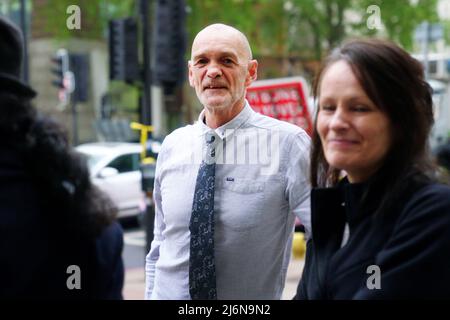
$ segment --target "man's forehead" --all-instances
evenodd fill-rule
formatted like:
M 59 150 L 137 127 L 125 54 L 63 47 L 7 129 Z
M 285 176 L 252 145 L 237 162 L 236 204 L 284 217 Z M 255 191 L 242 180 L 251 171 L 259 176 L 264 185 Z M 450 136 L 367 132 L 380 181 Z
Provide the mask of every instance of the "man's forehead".
M 208 56 L 212 55 L 223 56 L 231 56 L 238 57 L 243 54 L 243 51 L 233 46 L 227 45 L 227 42 L 200 42 L 195 46 L 193 46 L 191 54 L 193 58 L 201 56 Z
M 243 35 L 237 30 L 230 28 L 206 28 L 199 33 L 194 40 L 191 53 L 192 59 L 196 56 L 211 53 L 229 54 L 239 56 L 248 56 L 249 59 L 251 55 L 247 41 Z

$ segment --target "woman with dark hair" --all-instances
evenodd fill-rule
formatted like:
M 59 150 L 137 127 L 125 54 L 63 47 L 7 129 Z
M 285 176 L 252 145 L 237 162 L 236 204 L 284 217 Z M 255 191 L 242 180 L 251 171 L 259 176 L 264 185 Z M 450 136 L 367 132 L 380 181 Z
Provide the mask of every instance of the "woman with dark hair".
M 123 246 L 122 230 L 115 220 L 116 209 L 108 198 L 90 183 L 86 160 L 69 147 L 66 134 L 56 122 L 38 113 L 29 101 L 37 94 L 19 79 L 19 74 L 22 51 L 22 37 L 17 27 L 0 16 L 0 124 L 0 298 L 53 299 L 121 299 L 124 273 L 121 255 Z
M 313 189 L 311 193 L 312 239 L 308 241 L 305 265 L 297 291 L 296 299 L 387 299 L 410 298 L 450 298 L 450 188 L 436 182 L 435 170 L 428 152 L 428 136 L 433 123 L 431 89 L 425 81 L 421 64 L 392 42 L 373 40 L 352 40 L 330 54 L 318 76 L 313 89 L 318 102 L 311 156 L 311 182 Z

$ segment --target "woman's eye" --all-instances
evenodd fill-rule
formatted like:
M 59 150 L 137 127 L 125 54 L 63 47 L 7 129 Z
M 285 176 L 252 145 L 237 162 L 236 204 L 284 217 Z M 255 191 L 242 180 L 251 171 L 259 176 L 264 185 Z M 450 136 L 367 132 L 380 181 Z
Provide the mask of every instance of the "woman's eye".
M 322 105 L 321 107 L 320 105 L 320 110 L 327 111 L 333 111 L 335 108 L 333 106 L 329 105 Z
M 228 64 L 232 64 L 233 62 L 234 61 L 228 58 L 224 58 L 226 59 L 223 59 L 223 62 L 228 65 Z
M 359 112 L 366 112 L 371 110 L 368 107 L 361 105 L 357 106 L 355 106 L 351 109 L 354 111 Z

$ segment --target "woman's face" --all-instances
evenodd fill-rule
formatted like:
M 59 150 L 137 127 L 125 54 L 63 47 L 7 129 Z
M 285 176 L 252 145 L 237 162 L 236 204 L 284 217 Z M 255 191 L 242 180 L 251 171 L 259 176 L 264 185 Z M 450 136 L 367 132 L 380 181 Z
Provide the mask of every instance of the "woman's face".
M 346 171 L 351 182 L 361 182 L 367 180 L 382 164 L 392 144 L 391 124 L 386 114 L 381 111 L 369 98 L 361 86 L 348 63 L 341 60 L 334 63 L 325 70 L 320 84 L 319 107 L 317 122 L 317 128 L 321 141 L 325 157 L 330 166 Z

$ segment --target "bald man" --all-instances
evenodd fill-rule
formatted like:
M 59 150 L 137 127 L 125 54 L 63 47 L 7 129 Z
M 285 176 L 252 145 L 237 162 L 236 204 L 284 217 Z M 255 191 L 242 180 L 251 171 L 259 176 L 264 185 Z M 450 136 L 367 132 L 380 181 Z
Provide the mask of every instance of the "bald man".
M 281 299 L 290 256 L 295 216 L 300 218 L 308 234 L 310 230 L 309 199 L 310 188 L 307 177 L 310 139 L 301 128 L 254 112 L 245 97 L 247 87 L 257 78 L 257 61 L 253 59 L 249 42 L 243 33 L 232 27 L 221 24 L 213 24 L 200 31 L 194 39 L 189 66 L 189 83 L 195 90 L 203 109 L 196 123 L 176 130 L 166 137 L 157 160 L 154 194 L 156 216 L 153 242 L 146 258 L 146 299 Z

